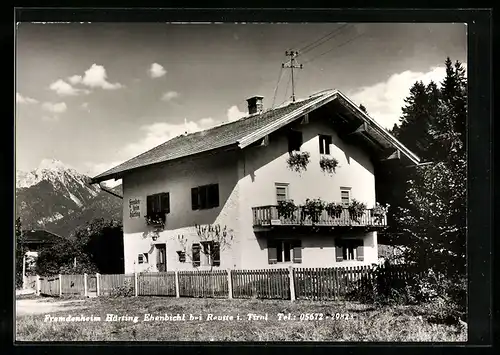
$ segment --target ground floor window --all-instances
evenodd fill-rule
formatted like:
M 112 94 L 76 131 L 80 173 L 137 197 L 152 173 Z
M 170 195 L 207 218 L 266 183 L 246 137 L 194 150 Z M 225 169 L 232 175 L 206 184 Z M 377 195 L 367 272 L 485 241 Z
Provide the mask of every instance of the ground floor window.
M 276 240 L 268 240 L 268 260 L 269 264 L 282 263 L 302 263 L 302 258 L 301 253 L 302 249 L 300 240 Z
M 339 262 L 344 261 L 353 260 L 364 261 L 364 244 L 362 239 L 344 239 L 336 241 L 336 261 Z
M 205 259 L 204 264 L 210 266 L 220 266 L 220 246 L 218 242 L 210 241 L 204 241 L 202 242 L 204 258 Z
M 148 254 L 146 253 L 142 253 L 138 254 L 138 264 L 148 263 Z

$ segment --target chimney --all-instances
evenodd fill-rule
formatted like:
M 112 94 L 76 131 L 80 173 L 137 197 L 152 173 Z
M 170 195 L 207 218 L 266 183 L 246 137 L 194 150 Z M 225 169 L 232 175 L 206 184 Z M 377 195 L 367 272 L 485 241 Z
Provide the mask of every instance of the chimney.
M 256 95 L 256 96 L 251 97 L 246 100 L 248 104 L 248 111 L 250 115 L 258 113 L 261 113 L 263 110 L 263 96 Z

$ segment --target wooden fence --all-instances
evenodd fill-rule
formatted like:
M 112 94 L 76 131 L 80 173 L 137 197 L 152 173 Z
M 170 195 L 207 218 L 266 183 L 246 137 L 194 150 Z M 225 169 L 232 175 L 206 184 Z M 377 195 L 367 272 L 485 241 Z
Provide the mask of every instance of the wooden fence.
M 391 265 L 389 266 L 367 266 L 320 268 L 296 268 L 292 267 L 280 269 L 195 271 L 177 271 L 150 273 L 99 275 L 60 275 L 52 277 L 39 277 L 37 282 L 37 293 L 52 296 L 73 295 L 78 294 L 86 296 L 93 294 L 100 296 L 113 295 L 158 296 L 216 298 L 245 298 L 303 300 L 335 300 L 354 299 L 361 293 L 385 292 L 389 289 L 403 287 L 417 272 L 409 265 Z

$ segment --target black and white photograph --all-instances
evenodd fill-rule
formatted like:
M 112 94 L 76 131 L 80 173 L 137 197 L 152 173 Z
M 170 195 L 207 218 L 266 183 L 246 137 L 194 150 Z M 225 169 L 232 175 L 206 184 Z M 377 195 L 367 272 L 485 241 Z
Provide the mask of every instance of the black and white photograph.
M 468 332 L 467 293 L 467 205 L 468 27 L 466 23 L 416 23 L 352 22 L 319 23 L 183 22 L 18 22 L 15 29 L 15 339 L 22 342 L 125 341 L 254 342 L 467 342 Z

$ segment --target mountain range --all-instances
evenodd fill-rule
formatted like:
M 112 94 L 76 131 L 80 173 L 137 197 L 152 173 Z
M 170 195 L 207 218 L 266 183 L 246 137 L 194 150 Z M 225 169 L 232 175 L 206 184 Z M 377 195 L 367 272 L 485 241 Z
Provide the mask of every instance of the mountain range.
M 90 177 L 80 173 L 57 160 L 44 159 L 34 171 L 26 172 L 16 170 L 16 217 L 20 217 L 23 229 L 44 229 L 62 236 L 69 236 L 78 227 L 95 218 L 102 218 L 122 221 L 122 199 L 105 191 L 98 185 L 89 185 Z M 110 190 L 122 196 L 122 186 L 118 185 Z

